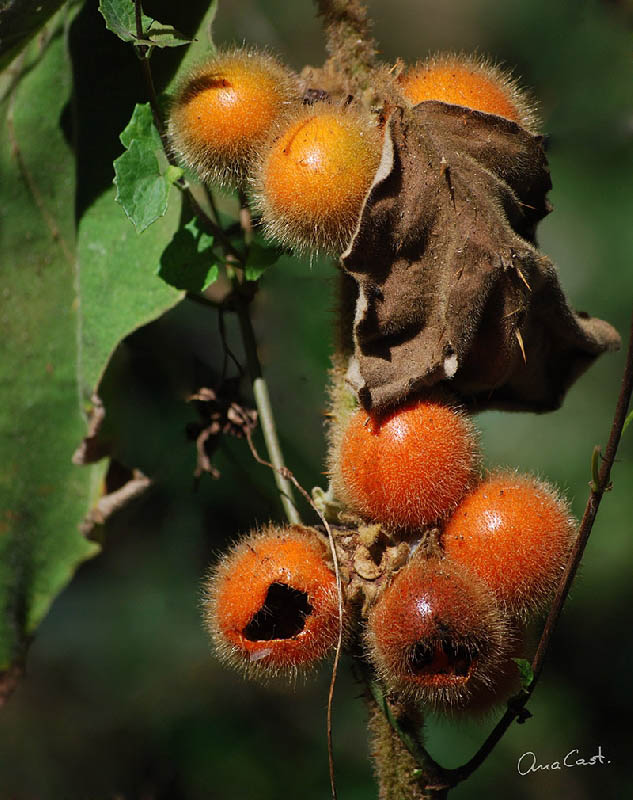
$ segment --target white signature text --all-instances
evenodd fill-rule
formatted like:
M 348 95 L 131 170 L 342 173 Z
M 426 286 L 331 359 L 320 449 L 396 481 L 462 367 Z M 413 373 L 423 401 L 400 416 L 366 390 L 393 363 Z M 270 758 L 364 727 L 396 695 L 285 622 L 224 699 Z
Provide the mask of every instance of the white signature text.
M 611 762 L 607 760 L 602 751 L 602 747 L 598 745 L 598 752 L 594 755 L 588 758 L 584 758 L 580 756 L 580 751 L 576 748 L 571 750 L 562 758 L 564 759 L 542 764 L 538 763 L 537 758 L 535 753 L 530 751 L 522 754 L 518 760 L 517 765 L 517 771 L 523 776 L 543 770 L 560 770 L 565 768 L 582 767 L 587 767 L 610 764 Z

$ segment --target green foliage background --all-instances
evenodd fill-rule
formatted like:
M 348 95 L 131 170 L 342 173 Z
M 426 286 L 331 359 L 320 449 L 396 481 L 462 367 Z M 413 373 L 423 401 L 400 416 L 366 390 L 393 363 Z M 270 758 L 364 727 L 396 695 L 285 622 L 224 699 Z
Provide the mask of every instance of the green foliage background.
M 221 351 L 216 313 L 183 297 L 156 277 L 160 255 L 178 225 L 178 201 L 140 237 L 115 201 L 112 161 L 123 153 L 119 138 L 136 103 L 147 100 L 135 53 L 105 28 L 94 0 L 64 7 L 24 54 L 17 90 L 15 65 L 2 75 L 0 315 L 5 346 L 1 372 L 0 649 L 3 667 L 19 654 L 75 566 L 98 549 L 79 535 L 77 526 L 101 482 L 103 467 L 75 467 L 69 461 L 86 428 L 81 413 L 112 349 L 125 335 L 100 386 L 108 410 L 107 435 L 117 458 L 153 477 L 153 488 L 107 524 L 103 554 L 83 565 L 44 619 L 30 648 L 27 676 L 0 715 L 0 798 L 232 798 L 327 797 L 328 787 L 325 724 L 327 672 L 294 690 L 246 684 L 211 659 L 198 615 L 199 584 L 209 563 L 234 536 L 279 515 L 271 475 L 253 463 L 245 445 L 231 441 L 217 456 L 221 480 L 205 480 L 193 491 L 194 448 L 184 431 L 197 418 L 185 396 L 220 373 Z M 625 336 L 633 297 L 633 127 L 630 4 L 589 0 L 515 0 L 502 4 L 487 0 L 373 0 L 369 6 L 384 57 L 412 61 L 431 50 L 480 50 L 512 66 L 539 99 L 549 141 L 554 211 L 539 229 L 542 249 L 556 261 L 572 304 L 611 321 Z M 614 491 L 606 497 L 538 690 L 529 705 L 534 718 L 511 731 L 481 770 L 450 796 L 459 798 L 624 797 L 631 788 L 627 735 L 633 704 L 629 676 L 633 653 L 629 616 L 632 607 L 633 431 L 629 429 L 613 473 Z M 307 263 L 284 257 L 263 276 L 254 320 L 288 463 L 306 487 L 323 482 L 323 417 L 335 270 L 327 262 Z M 623 363 L 623 353 L 604 357 L 571 391 L 561 411 L 543 416 L 489 413 L 479 416 L 487 462 L 534 472 L 563 486 L 580 516 L 586 498 L 592 447 L 606 438 Z M 271 46 L 294 67 L 322 61 L 322 35 L 308 0 L 228 0 L 218 9 L 213 39 Z M 334 735 L 340 798 L 350 800 L 376 796 L 364 742 L 364 715 L 357 688 L 343 665 L 336 695 Z M 457 765 L 474 751 L 495 720 L 485 722 L 430 720 L 428 739 L 430 752 L 448 765 Z M 205 2 L 172 3 L 146 2 L 145 12 L 199 39 L 192 51 L 206 49 Z M 588 758 L 600 747 L 611 764 L 518 776 L 515 762 L 527 750 L 549 764 L 576 747 Z M 154 54 L 152 64 L 160 90 L 170 87 L 185 52 L 178 48 Z M 232 348 L 241 352 L 236 327 L 226 320 Z

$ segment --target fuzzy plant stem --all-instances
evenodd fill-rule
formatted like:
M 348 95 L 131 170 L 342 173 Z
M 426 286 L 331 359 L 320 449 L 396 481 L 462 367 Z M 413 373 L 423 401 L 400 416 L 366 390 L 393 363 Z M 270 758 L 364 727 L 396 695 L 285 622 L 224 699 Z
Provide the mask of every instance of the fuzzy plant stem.
M 355 673 L 365 684 L 367 690 L 365 696 L 369 717 L 368 724 L 371 752 L 379 788 L 379 800 L 444 800 L 450 787 L 444 777 L 444 770 L 430 755 L 423 746 L 422 735 L 424 719 L 420 706 L 393 693 L 388 693 L 374 675 L 371 666 L 362 658 L 355 658 L 354 663 Z
M 379 786 L 379 800 L 442 800 L 447 797 L 449 786 L 444 777 L 444 770 L 426 751 L 422 742 L 423 716 L 419 708 L 414 704 L 386 694 L 378 682 L 369 677 L 367 684 L 369 690 L 367 698 L 372 755 Z
M 326 47 L 329 57 L 328 63 L 333 71 L 345 76 L 354 85 L 364 89 L 375 66 L 377 50 L 370 32 L 370 25 L 365 7 L 359 0 L 315 0 L 319 15 L 321 16 L 326 37 Z

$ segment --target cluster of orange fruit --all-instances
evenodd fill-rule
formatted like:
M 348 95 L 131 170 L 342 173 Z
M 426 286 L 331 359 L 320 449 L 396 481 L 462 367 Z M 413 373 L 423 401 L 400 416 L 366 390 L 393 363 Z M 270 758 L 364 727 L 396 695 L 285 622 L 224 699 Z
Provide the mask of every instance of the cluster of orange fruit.
M 368 656 L 387 685 L 434 705 L 459 705 L 479 709 L 501 699 L 519 673 L 512 657 L 522 654 L 524 625 L 546 606 L 558 584 L 575 535 L 575 524 L 565 500 L 549 485 L 530 476 L 500 470 L 482 477 L 475 430 L 469 416 L 442 398 L 416 400 L 378 417 L 359 408 L 344 422 L 335 438 L 330 461 L 334 488 L 346 507 L 363 519 L 381 524 L 396 537 L 410 542 L 411 554 L 405 566 L 394 574 L 368 614 L 365 636 Z
M 171 108 L 169 131 L 173 148 L 178 158 L 204 181 L 248 190 L 267 234 L 284 245 L 299 251 L 342 253 L 355 229 L 363 201 L 380 162 L 382 133 L 380 116 L 355 103 L 305 102 L 300 78 L 271 56 L 246 49 L 239 49 L 220 54 L 201 66 L 180 86 Z M 430 60 L 403 71 L 391 86 L 399 100 L 413 105 L 429 99 L 438 99 L 505 116 L 529 128 L 534 122 L 531 109 L 511 80 L 490 64 L 475 59 L 443 57 Z
M 408 556 L 384 580 L 361 625 L 362 650 L 388 687 L 435 707 L 466 707 L 480 711 L 504 699 L 519 673 L 512 657 L 521 654 L 523 626 L 547 604 L 560 578 L 574 538 L 575 526 L 566 502 L 546 482 L 512 472 L 496 472 L 482 478 L 474 428 L 467 415 L 445 402 L 426 399 L 411 403 L 378 418 L 359 408 L 342 426 L 331 454 L 332 475 L 336 494 L 346 510 L 347 522 L 380 524 L 392 542 L 406 542 Z M 337 642 L 339 620 L 336 581 L 326 544 L 314 529 L 293 526 L 286 528 L 272 527 L 243 539 L 212 574 L 207 585 L 206 619 L 220 655 L 252 676 L 291 673 L 320 661 Z M 358 609 L 346 607 L 344 625 L 350 642 L 357 636 Z M 350 527 L 339 530 L 338 535 L 349 533 Z
M 343 533 L 367 524 L 381 526 L 387 543 L 407 548 L 407 556 L 379 577 L 383 584 L 359 613 L 347 605 L 340 621 L 337 583 L 326 538 L 307 526 L 270 527 L 244 538 L 213 570 L 206 585 L 205 617 L 220 656 L 252 676 L 291 673 L 320 661 L 335 645 L 343 623 L 350 641 L 362 641 L 362 651 L 388 687 L 434 705 L 471 705 L 494 698 L 517 668 L 511 661 L 527 620 L 546 605 L 559 579 L 575 533 L 567 503 L 549 485 L 528 476 L 499 472 L 482 478 L 475 431 L 468 416 L 443 399 L 427 396 L 378 416 L 360 409 L 335 417 L 330 459 L 333 487 L 340 506 Z M 204 180 L 249 191 L 267 234 L 293 249 L 340 253 L 347 247 L 381 159 L 382 117 L 354 103 L 304 102 L 300 79 L 270 56 L 248 50 L 233 50 L 212 58 L 187 79 L 173 101 L 169 131 L 175 153 Z M 535 124 L 533 111 L 511 80 L 491 64 L 467 57 L 439 56 L 394 74 L 392 88 L 400 103 L 414 105 L 432 99 L 502 116 L 532 130 Z

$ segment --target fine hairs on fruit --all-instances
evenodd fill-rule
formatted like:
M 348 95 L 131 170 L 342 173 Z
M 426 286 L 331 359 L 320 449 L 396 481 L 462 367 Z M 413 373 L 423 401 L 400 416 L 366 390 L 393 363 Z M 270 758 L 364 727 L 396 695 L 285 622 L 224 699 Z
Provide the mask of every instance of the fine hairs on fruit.
M 301 670 L 306 670 L 325 657 L 337 642 L 340 622 L 336 578 L 326 561 L 328 551 L 316 530 L 298 525 L 283 528 L 272 526 L 244 537 L 219 562 L 205 582 L 203 603 L 205 624 L 220 658 L 229 665 L 245 672 L 249 678 L 266 678 L 280 674 L 292 678 Z
M 461 106 L 503 117 L 519 124 L 534 133 L 538 131 L 539 123 L 534 104 L 511 76 L 487 59 L 471 55 L 447 53 L 435 55 L 406 69 L 398 78 L 402 93 L 413 104 L 433 100 Z
M 333 435 L 330 470 L 336 494 L 352 511 L 369 520 L 379 522 L 390 528 L 419 529 L 450 513 L 478 477 L 479 455 L 475 430 L 468 416 L 442 399 L 415 399 L 383 415 L 376 415 L 361 408 L 353 414 L 340 435 Z
M 494 679 L 491 683 L 483 684 L 475 688 L 464 705 L 459 708 L 460 716 L 466 719 L 471 718 L 479 720 L 492 716 L 502 707 L 506 705 L 509 698 L 516 694 L 521 689 L 521 676 L 516 659 L 522 659 L 531 661 L 530 650 L 530 637 L 524 626 L 511 619 L 509 623 L 509 647 L 500 662 Z
M 229 187 L 244 185 L 256 154 L 262 145 L 293 107 L 300 104 L 298 81 L 292 72 L 270 55 L 247 48 L 239 48 L 221 52 L 194 69 L 178 88 L 170 110 L 169 137 L 174 151 L 182 163 L 198 174 L 201 180 Z
M 417 552 L 380 597 L 370 612 L 367 624 L 366 639 L 369 658 L 387 687 L 436 708 L 458 707 L 466 703 L 474 691 L 484 686 L 493 686 L 503 658 L 511 644 L 510 628 L 506 617 L 498 606 L 492 593 L 483 583 L 460 566 L 435 557 L 427 558 Z
M 485 582 L 495 594 L 498 600 L 512 615 L 526 619 L 546 606 L 559 582 L 575 537 L 576 525 L 567 503 L 552 486 L 531 476 L 508 472 L 500 472 L 490 476 L 465 497 L 447 522 L 440 540 L 447 558 L 461 564 Z
M 260 213 L 266 234 L 284 245 L 301 252 L 327 252 L 338 255 L 346 248 L 356 227 L 364 198 L 368 192 L 380 160 L 381 134 L 371 115 L 353 107 L 344 107 L 321 102 L 301 110 L 288 120 L 280 134 L 262 148 L 260 162 L 254 178 L 254 203 Z

